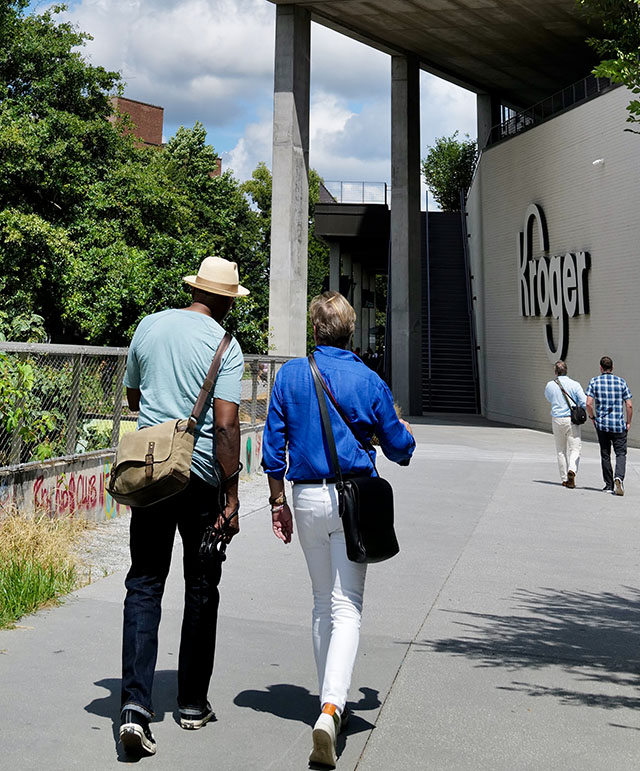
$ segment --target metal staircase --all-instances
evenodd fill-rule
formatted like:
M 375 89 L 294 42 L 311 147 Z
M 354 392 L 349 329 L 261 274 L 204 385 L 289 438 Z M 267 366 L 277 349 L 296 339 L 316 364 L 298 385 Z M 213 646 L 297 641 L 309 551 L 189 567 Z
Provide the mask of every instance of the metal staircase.
M 424 286 L 422 314 L 423 330 L 423 412 L 478 413 L 480 409 L 476 347 L 470 284 L 471 279 L 466 248 L 466 229 L 464 225 L 464 213 L 456 212 L 424 212 L 422 261 Z

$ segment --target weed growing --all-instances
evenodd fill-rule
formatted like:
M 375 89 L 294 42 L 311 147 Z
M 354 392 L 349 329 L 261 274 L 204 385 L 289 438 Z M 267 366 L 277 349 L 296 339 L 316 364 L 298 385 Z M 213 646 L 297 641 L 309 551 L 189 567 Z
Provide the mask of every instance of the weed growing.
M 54 519 L 44 516 L 29 518 L 12 513 L 0 518 L 0 628 L 9 626 L 26 614 L 34 611 L 76 588 L 78 578 L 74 548 L 90 524 L 84 520 L 65 517 Z

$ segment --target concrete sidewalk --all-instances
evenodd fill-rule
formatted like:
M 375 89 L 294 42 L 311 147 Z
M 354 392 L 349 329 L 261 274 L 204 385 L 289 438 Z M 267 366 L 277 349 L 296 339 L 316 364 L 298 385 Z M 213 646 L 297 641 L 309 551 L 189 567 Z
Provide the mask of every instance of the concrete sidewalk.
M 382 461 L 379 468 L 395 485 L 400 556 L 369 568 L 361 646 L 349 701 L 356 712 L 340 747 L 339 769 L 471 771 L 636 769 L 640 761 L 640 607 L 639 554 L 640 449 L 629 451 L 626 495 L 622 498 L 603 494 L 597 446 L 586 442 L 576 491 L 559 486 L 552 435 L 524 429 L 443 418 L 416 426 L 418 449 L 408 470 Z M 270 533 L 265 481 L 244 486 L 242 532 L 229 549 L 222 582 L 218 650 L 210 695 L 218 720 L 197 732 L 182 731 L 176 723 L 175 698 L 177 649 L 182 608 L 179 553 L 165 596 L 155 691 L 157 756 L 138 761 L 150 769 L 294 770 L 307 768 L 310 733 L 318 708 L 310 632 L 311 593 L 299 543 L 285 547 Z M 124 761 L 116 744 L 119 704 L 120 640 L 124 573 L 117 573 L 73 594 L 61 607 L 25 618 L 18 629 L 0 632 L 0 766 L 7 769 L 116 769 Z

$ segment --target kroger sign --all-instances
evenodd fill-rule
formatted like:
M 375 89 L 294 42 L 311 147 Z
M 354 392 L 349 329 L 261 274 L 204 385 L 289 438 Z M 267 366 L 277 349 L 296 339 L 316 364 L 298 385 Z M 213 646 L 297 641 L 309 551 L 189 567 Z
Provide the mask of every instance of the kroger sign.
M 552 321 L 544 325 L 543 333 L 546 352 L 551 362 L 566 358 L 569 338 L 568 319 L 580 314 L 587 314 L 589 310 L 587 277 L 590 265 L 590 256 L 586 251 L 569 252 L 551 257 L 545 256 L 549 250 L 547 226 L 542 207 L 532 203 L 526 210 L 523 231 L 517 235 L 519 307 L 521 316 L 550 316 L 558 322 L 555 344 Z M 537 235 L 537 249 L 542 255 L 534 258 L 534 235 Z

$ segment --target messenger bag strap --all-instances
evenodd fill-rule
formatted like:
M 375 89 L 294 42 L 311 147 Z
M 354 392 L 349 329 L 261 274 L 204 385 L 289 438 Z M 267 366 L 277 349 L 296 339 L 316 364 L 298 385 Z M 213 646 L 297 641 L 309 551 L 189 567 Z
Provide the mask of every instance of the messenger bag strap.
M 316 362 L 313 354 L 309 354 L 308 357 L 312 371 L 317 377 L 325 392 L 330 399 L 337 412 L 350 430 L 356 440 L 364 449 L 372 464 L 377 476 L 379 476 L 375 462 L 371 457 L 370 452 L 376 453 L 375 449 L 371 443 L 362 436 L 352 423 L 344 411 L 340 406 L 333 395 L 321 374 Z
M 335 441 L 325 396 L 322 387 L 320 374 L 312 355 L 308 356 L 319 406 L 323 426 L 329 450 L 334 471 L 334 475 L 338 482 L 337 487 L 340 492 L 343 486 L 342 473 L 340 467 Z
M 218 346 L 206 377 L 200 391 L 196 402 L 189 418 L 189 429 L 194 430 L 208 397 L 214 386 L 221 363 L 222 358 L 232 339 L 230 334 L 227 331 Z
M 559 387 L 563 394 L 568 406 L 570 410 L 573 407 L 569 401 L 570 398 L 573 403 L 576 407 L 577 403 L 565 390 L 558 379 L 555 379 L 554 383 L 555 382 Z

